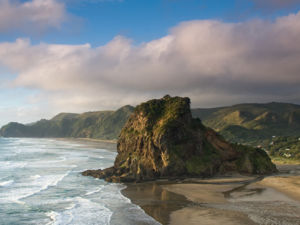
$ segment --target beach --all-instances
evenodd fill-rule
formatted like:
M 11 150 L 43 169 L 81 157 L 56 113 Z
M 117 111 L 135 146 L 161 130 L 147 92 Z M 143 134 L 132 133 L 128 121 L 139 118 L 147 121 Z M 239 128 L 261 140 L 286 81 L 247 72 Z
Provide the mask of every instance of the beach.
M 179 225 L 183 224 L 188 225 L 213 225 L 217 224 L 230 225 L 243 224 L 247 225 L 262 224 L 299 224 L 300 218 L 300 165 L 291 165 L 289 166 L 279 167 L 280 173 L 273 176 L 264 177 L 256 176 L 243 176 L 236 174 L 225 177 L 219 177 L 208 179 L 188 179 L 169 182 L 170 181 L 159 181 L 140 184 L 129 184 L 127 188 L 122 193 L 131 199 L 133 203 L 139 205 L 144 211 L 162 224 Z

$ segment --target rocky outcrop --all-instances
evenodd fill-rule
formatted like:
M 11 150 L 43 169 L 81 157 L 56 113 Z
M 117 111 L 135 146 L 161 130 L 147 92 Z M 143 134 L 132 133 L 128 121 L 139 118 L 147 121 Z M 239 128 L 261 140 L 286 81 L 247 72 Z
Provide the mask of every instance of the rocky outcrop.
M 113 167 L 102 170 L 90 170 L 83 172 L 83 175 L 91 176 L 114 182 L 121 182 L 144 181 L 162 178 L 197 177 L 206 177 L 233 171 L 244 173 L 257 174 L 262 174 L 275 172 L 276 168 L 268 156 L 264 151 L 238 145 L 234 145 L 227 142 L 213 130 L 202 125 L 200 119 L 193 119 L 190 108 L 190 99 L 186 98 L 165 96 L 164 98 L 160 99 L 151 100 L 138 106 L 123 128 L 119 137 L 117 148 L 118 153 Z

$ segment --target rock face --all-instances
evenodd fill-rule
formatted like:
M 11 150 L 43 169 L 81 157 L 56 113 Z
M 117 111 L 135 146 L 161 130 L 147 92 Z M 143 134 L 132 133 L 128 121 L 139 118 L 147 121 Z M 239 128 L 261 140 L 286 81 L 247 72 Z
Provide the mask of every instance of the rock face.
M 114 182 L 135 182 L 164 178 L 195 177 L 206 177 L 233 171 L 244 173 L 257 174 L 262 174 L 275 172 L 276 168 L 266 153 L 261 150 L 243 146 L 231 144 L 227 142 L 213 130 L 202 125 L 200 119 L 193 119 L 190 108 L 190 99 L 186 98 L 165 96 L 164 98 L 160 99 L 151 100 L 138 106 L 125 125 L 122 130 L 117 144 L 118 153 L 113 167 L 102 170 L 90 170 L 83 172 L 83 175 L 92 176 Z

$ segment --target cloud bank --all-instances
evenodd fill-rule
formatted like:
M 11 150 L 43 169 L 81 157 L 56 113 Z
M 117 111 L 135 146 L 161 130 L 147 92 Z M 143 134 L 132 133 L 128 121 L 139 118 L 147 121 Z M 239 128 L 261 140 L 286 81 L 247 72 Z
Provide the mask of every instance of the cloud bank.
M 0 32 L 4 32 L 20 30 L 25 31 L 29 30 L 38 31 L 44 31 L 49 28 L 59 28 L 61 24 L 66 18 L 67 12 L 66 14 L 65 5 L 57 0 L 34 0 L 23 2 L 16 0 L 0 0 Z
M 22 39 L 0 44 L 0 63 L 4 65 L 17 75 L 11 85 L 41 90 L 38 99 L 43 102 L 47 101 L 51 107 L 58 111 L 80 111 L 116 108 L 125 104 L 134 104 L 153 97 L 160 97 L 165 94 L 188 96 L 192 98 L 193 106 L 202 107 L 233 104 L 243 102 L 286 101 L 300 103 L 300 12 L 282 17 L 273 22 L 261 20 L 256 20 L 240 23 L 227 23 L 215 20 L 199 20 L 184 22 L 171 29 L 168 35 L 158 39 L 138 45 L 134 45 L 132 40 L 121 36 L 117 36 L 107 44 L 93 49 L 89 44 L 81 45 L 55 45 L 42 43 L 37 45 L 31 45 L 30 40 Z

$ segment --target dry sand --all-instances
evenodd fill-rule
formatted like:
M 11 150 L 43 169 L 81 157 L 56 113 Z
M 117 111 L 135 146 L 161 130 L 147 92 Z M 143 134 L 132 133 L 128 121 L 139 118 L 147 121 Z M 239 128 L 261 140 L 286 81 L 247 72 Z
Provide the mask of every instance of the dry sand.
M 284 165 L 279 167 L 280 175 L 267 177 L 262 180 L 262 178 L 253 176 L 243 176 L 235 174 L 225 177 L 206 179 L 190 179 L 170 181 L 164 180 L 138 184 L 128 184 L 126 189 L 122 191 L 124 195 L 131 199 L 133 203 L 138 205 L 148 214 L 164 225 L 231 225 L 280 224 L 298 224 L 300 212 L 300 165 Z
M 201 180 L 201 184 L 179 184 L 163 185 L 163 189 L 182 195 L 183 195 L 192 202 L 205 204 L 206 203 L 226 203 L 227 201 L 224 196 L 224 192 L 227 192 L 231 190 L 239 187 L 243 185 L 241 182 L 245 182 L 253 180 L 253 177 L 234 177 L 232 178 L 222 178 L 217 179 Z M 171 213 L 170 220 L 171 225 L 216 225 L 216 224 L 229 225 L 243 224 L 244 225 L 252 225 L 257 224 L 249 219 L 247 215 L 243 213 L 220 209 L 216 209 L 203 207 L 199 206 L 194 206 L 190 207 L 187 207 L 177 211 Z
M 249 216 L 242 213 L 226 210 L 217 209 L 213 209 L 197 207 L 188 207 L 177 211 L 176 211 L 171 214 L 170 223 L 172 225 L 220 225 L 218 224 L 225 225 L 240 225 L 238 224 L 247 225 L 257 225 L 247 217 Z
M 257 183 L 259 185 L 270 187 L 276 189 L 276 190 L 285 194 L 291 198 L 295 200 L 300 201 L 300 176 L 276 176 L 272 177 L 268 177 Z
M 253 180 L 253 178 L 243 178 L 237 177 L 239 178 L 232 178 L 201 180 L 201 184 L 178 184 L 162 185 L 163 189 L 184 196 L 191 201 L 197 204 L 194 206 L 189 206 L 171 213 L 170 220 L 170 225 L 213 225 L 217 224 L 228 225 L 234 225 L 239 224 L 252 225 L 257 224 L 248 217 L 248 215 L 242 212 L 222 209 L 205 207 L 206 204 L 223 204 L 229 201 L 224 197 L 224 193 L 243 186 L 241 182 L 245 182 Z M 248 187 L 268 187 L 280 192 L 294 200 L 300 201 L 300 176 L 277 176 L 267 177 L 260 181 L 254 182 Z M 246 194 L 243 192 L 238 192 L 234 194 Z

